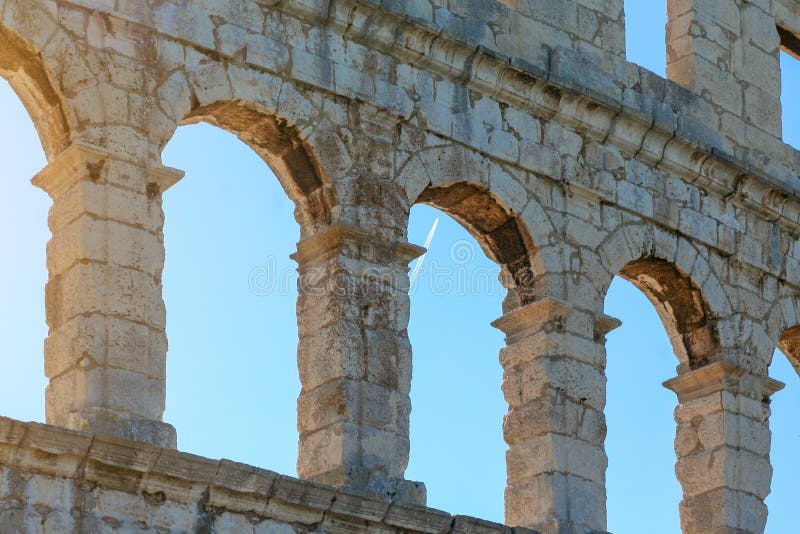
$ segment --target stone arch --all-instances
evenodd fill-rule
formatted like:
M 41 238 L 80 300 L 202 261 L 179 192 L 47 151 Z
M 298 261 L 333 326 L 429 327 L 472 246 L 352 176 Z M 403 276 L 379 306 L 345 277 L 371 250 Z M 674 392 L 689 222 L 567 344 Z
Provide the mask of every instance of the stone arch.
M 72 131 L 70 119 L 58 83 L 53 83 L 54 79 L 41 54 L 34 44 L 7 26 L 0 24 L 0 76 L 7 81 L 20 99 L 32 120 L 47 158 L 51 160 L 69 145 Z M 47 27 L 52 26 L 50 33 L 42 32 L 49 35 L 58 31 L 55 22 L 45 13 L 28 15 L 37 18 L 37 24 Z
M 442 186 L 433 186 L 426 188 L 418 198 L 417 203 L 428 204 L 445 212 L 467 229 L 476 239 L 488 257 L 503 267 L 504 271 L 509 274 L 523 304 L 534 299 L 526 290 L 526 284 L 534 282 L 535 274 L 529 252 L 533 245 L 519 218 L 505 210 L 502 205 L 489 190 L 466 182 L 458 182 Z
M 767 315 L 765 335 L 773 340 L 777 339 L 777 343 L 774 343 L 770 346 L 776 346 L 787 358 L 800 376 L 800 318 L 798 314 L 800 310 L 800 295 L 788 294 L 777 300 Z M 771 366 L 772 350 L 767 356 L 770 360 L 766 363 Z
M 155 141 L 162 152 L 178 126 L 206 122 L 234 134 L 258 154 L 273 171 L 287 194 L 297 207 L 295 216 L 301 226 L 303 238 L 333 223 L 332 211 L 336 205 L 334 189 L 328 177 L 341 171 L 341 161 L 349 162 L 349 157 L 329 122 L 316 115 L 310 116 L 299 110 L 317 109 L 308 100 L 320 95 L 304 95 L 291 84 L 257 71 L 252 71 L 206 58 L 200 59 L 190 56 L 182 70 L 174 71 L 163 80 L 157 91 L 160 109 L 175 125 Z M 338 172 L 328 173 L 329 166 Z M 284 95 L 284 102 L 278 95 Z
M 501 266 L 504 284 L 510 291 L 504 307 L 513 309 L 550 294 L 546 275 L 549 271 L 546 265 L 547 261 L 536 246 L 537 237 L 549 235 L 552 231 L 552 226 L 539 202 L 529 195 L 519 179 L 508 169 L 489 161 L 484 157 L 460 146 L 453 145 L 422 151 L 412 156 L 402 165 L 397 186 L 404 190 L 408 207 L 418 203 L 430 205 L 445 212 L 467 229 L 480 245 L 487 257 Z M 525 214 L 534 213 L 533 218 L 544 222 L 537 235 L 528 230 Z
M 485 155 L 460 145 L 442 139 L 441 143 L 406 156 L 396 164 L 394 191 L 406 217 L 414 205 L 422 204 L 435 208 L 457 222 L 475 240 L 469 243 L 480 247 L 487 259 L 500 267 L 500 282 L 508 291 L 504 301 L 501 296 L 487 303 L 486 312 L 502 307 L 503 314 L 514 313 L 551 294 L 546 274 L 558 270 L 546 268 L 546 260 L 536 246 L 537 240 L 553 233 L 552 226 L 540 204 L 526 189 L 524 175 L 520 170 L 491 160 Z M 462 396 L 478 396 L 485 394 L 487 399 L 502 398 L 504 381 L 497 375 L 497 390 L 488 386 L 494 382 L 490 371 L 482 372 L 468 388 L 457 387 L 450 389 L 447 395 L 457 400 Z M 464 452 L 469 455 L 486 454 L 502 457 L 507 445 L 498 431 L 495 444 L 483 449 L 470 449 Z M 449 407 L 441 406 L 433 411 L 421 390 L 417 389 L 421 404 L 413 409 L 421 411 L 423 419 L 427 414 L 447 411 Z M 486 496 L 495 491 L 502 493 L 503 480 L 498 480 L 498 486 L 487 480 L 486 487 L 481 489 Z M 502 420 L 505 403 L 501 403 L 488 422 L 491 426 Z M 400 135 L 421 136 L 420 144 L 438 142 L 417 132 L 407 131 Z M 424 345 L 415 347 L 415 360 L 427 360 Z M 450 414 L 457 418 L 465 403 L 459 402 Z M 420 376 L 424 384 L 426 375 L 431 376 L 430 371 L 423 366 Z M 528 224 L 540 222 L 544 224 L 529 232 Z M 497 362 L 497 357 L 488 360 L 480 358 L 484 362 Z M 441 441 L 451 444 L 443 435 Z M 412 316 L 417 314 L 412 303 Z M 441 325 L 445 330 L 453 327 Z M 493 390 L 498 397 L 490 396 Z
M 724 341 L 720 339 L 719 321 L 731 316 L 731 307 L 723 287 L 702 251 L 689 241 L 676 235 L 667 234 L 644 223 L 633 223 L 615 228 L 597 249 L 608 274 L 599 286 L 601 295 L 605 296 L 614 277 L 618 275 L 642 291 L 654 306 L 667 333 L 678 361 L 688 370 L 701 368 L 718 358 Z
M 205 122 L 221 128 L 234 134 L 258 154 L 273 171 L 289 197 L 296 204 L 298 221 L 304 230 L 310 225 L 317 224 L 328 225 L 331 221 L 330 211 L 333 206 L 332 192 L 320 161 L 308 142 L 304 140 L 297 128 L 292 126 L 284 119 L 254 104 L 239 100 L 223 101 L 196 107 L 186 116 L 180 125 Z

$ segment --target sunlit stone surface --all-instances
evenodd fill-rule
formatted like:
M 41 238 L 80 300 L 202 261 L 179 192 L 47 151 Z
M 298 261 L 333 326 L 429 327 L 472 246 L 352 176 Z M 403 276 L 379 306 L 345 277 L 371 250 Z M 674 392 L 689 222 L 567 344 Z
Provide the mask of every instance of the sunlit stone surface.
M 584 533 L 605 531 L 605 335 L 620 323 L 602 312 L 605 293 L 617 273 L 644 291 L 659 311 L 680 363 L 677 377 L 665 384 L 677 394 L 676 472 L 684 491 L 680 517 L 686 533 L 762 533 L 771 479 L 769 397 L 782 386 L 766 375 L 776 345 L 798 364 L 800 349 L 797 291 L 800 280 L 800 155 L 781 141 L 779 47 L 800 54 L 800 3 L 792 0 L 729 1 L 669 0 L 667 81 L 625 60 L 623 0 L 408 0 L 0 0 L 0 72 L 16 90 L 36 125 L 50 164 L 32 180 L 52 197 L 46 303 L 49 332 L 44 351 L 48 427 L 0 419 L 0 532 L 425 532 Z M 294 258 L 299 266 L 299 481 L 227 461 L 213 461 L 175 452 L 175 430 L 163 421 L 167 341 L 161 277 L 164 262 L 162 193 L 184 175 L 162 165 L 160 154 L 179 124 L 208 121 L 238 135 L 272 167 L 295 205 L 302 236 Z M 408 263 L 424 251 L 405 240 L 409 211 L 415 203 L 431 204 L 463 222 L 501 269 L 508 296 L 496 326 L 506 334 L 503 389 L 510 411 L 502 423 L 509 453 L 505 527 L 425 509 L 425 484 L 403 478 L 408 458 L 412 352 L 408 337 Z

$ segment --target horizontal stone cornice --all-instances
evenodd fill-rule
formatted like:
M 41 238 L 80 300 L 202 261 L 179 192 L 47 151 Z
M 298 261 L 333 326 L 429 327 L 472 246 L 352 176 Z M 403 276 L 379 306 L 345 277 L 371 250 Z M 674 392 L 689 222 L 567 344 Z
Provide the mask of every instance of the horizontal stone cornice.
M 784 162 L 792 170 L 776 174 L 781 165 L 763 168 L 763 154 L 749 149 L 744 142 L 738 147 L 690 113 L 690 107 L 703 98 L 680 86 L 615 57 L 606 57 L 607 69 L 571 50 L 558 48 L 535 59 L 522 59 L 503 56 L 492 50 L 471 45 L 405 16 L 361 0 L 285 0 L 279 3 L 269 2 L 266 6 L 309 24 L 322 25 L 351 39 L 383 51 L 401 61 L 459 81 L 473 90 L 543 118 L 560 123 L 585 135 L 613 145 L 651 165 L 681 177 L 685 180 L 755 212 L 763 219 L 778 223 L 792 233 L 800 233 L 800 185 L 795 164 Z M 166 38 L 186 42 L 185 38 L 157 31 L 146 13 L 107 11 L 107 15 L 150 28 Z M 641 77 L 642 85 L 657 87 L 659 93 L 636 90 L 626 79 Z M 800 162 L 800 155 L 776 140 L 771 152 L 795 155 L 794 160 Z M 231 62 L 241 61 L 196 43 L 186 43 Z M 87 8 L 79 0 L 64 0 L 71 5 Z M 600 198 L 607 197 L 600 191 L 586 191 Z M 319 86 L 320 91 L 331 92 L 331 88 Z M 264 70 L 258 65 L 248 65 L 253 69 Z
M 214 460 L 176 451 L 110 437 L 73 431 L 36 423 L 26 423 L 0 417 L 0 466 L 48 477 L 71 480 L 144 497 L 145 501 L 170 502 L 193 506 L 201 504 L 252 517 L 294 522 L 300 517 L 308 519 L 310 523 L 324 522 L 327 518 L 340 524 L 364 525 L 365 521 L 374 522 L 379 529 L 415 533 L 444 532 L 448 531 L 497 533 L 534 534 L 530 529 L 515 529 L 464 516 L 452 516 L 444 512 L 428 508 L 404 505 L 385 499 L 370 497 L 323 485 L 304 481 L 227 460 Z M 453 525 L 461 526 L 461 530 L 450 530 Z
M 676 102 L 672 107 L 662 102 L 663 98 L 621 87 L 620 83 L 587 59 L 570 50 L 557 48 L 538 63 L 517 61 L 481 47 L 474 47 L 401 16 L 358 0 L 290 0 L 275 7 L 290 14 L 310 16 L 309 22 L 321 23 L 321 14 L 326 12 L 325 23 L 346 33 L 348 38 L 366 43 L 403 61 L 451 78 L 458 78 L 468 87 L 500 101 L 562 124 L 597 139 L 616 145 L 625 153 L 633 153 L 651 165 L 658 166 L 682 176 L 689 181 L 757 210 L 764 218 L 781 221 L 795 231 L 800 231 L 800 183 L 796 170 L 788 178 L 799 182 L 793 186 L 763 171 L 758 164 L 749 162 L 734 155 L 728 141 L 719 133 L 686 113 L 679 113 L 681 101 L 702 98 L 669 80 L 660 80 Z M 616 69 L 622 71 L 635 66 L 617 60 Z M 786 151 L 786 146 L 776 139 L 775 152 Z M 293 4 L 303 4 L 296 12 L 292 10 Z
M 447 77 L 459 79 L 467 87 L 505 103 L 557 122 L 617 146 L 627 153 L 633 152 L 650 164 L 664 167 L 703 187 L 711 189 L 760 211 L 763 217 L 780 221 L 796 232 L 800 230 L 800 182 L 789 186 L 787 179 L 799 180 L 794 167 L 790 176 L 778 177 L 765 172 L 757 162 L 759 154 L 754 154 L 751 162 L 736 156 L 724 136 L 686 113 L 678 113 L 681 104 L 702 98 L 670 81 L 662 79 L 618 58 L 606 57 L 616 74 L 612 75 L 598 67 L 597 63 L 570 50 L 558 48 L 534 61 L 505 56 L 484 47 L 470 45 L 400 14 L 360 0 L 287 0 L 278 3 L 270 2 L 269 7 L 307 23 L 320 24 L 341 32 L 349 39 L 366 44 L 393 56 L 399 60 Z M 624 86 L 622 74 L 633 70 L 665 86 L 665 95 L 646 94 Z M 106 10 L 107 14 L 131 23 L 148 27 L 170 39 L 184 40 L 157 30 L 147 15 Z M 697 162 L 708 157 L 727 170 L 717 177 L 700 168 Z M 788 149 L 777 138 L 773 149 L 777 153 Z M 737 189 L 742 174 L 752 186 Z M 86 5 L 77 0 L 65 0 L 69 4 L 86 9 Z M 206 49 L 217 57 L 225 57 L 219 51 Z M 191 43 L 201 50 L 206 48 L 200 43 Z M 664 104 L 672 98 L 673 106 Z M 329 93 L 329 87 L 319 87 Z

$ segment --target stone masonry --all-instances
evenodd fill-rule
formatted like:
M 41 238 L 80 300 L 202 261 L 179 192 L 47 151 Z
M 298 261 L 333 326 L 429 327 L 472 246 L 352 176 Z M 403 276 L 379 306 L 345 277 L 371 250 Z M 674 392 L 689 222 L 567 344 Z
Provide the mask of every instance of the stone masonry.
M 0 0 L 0 74 L 11 84 L 30 113 L 50 164 L 32 180 L 52 197 L 46 304 L 49 333 L 45 343 L 47 426 L 0 419 L 0 532 L 345 532 L 584 533 L 605 531 L 605 335 L 620 324 L 604 314 L 604 297 L 614 275 L 630 280 L 649 297 L 662 319 L 679 364 L 675 378 L 664 384 L 676 393 L 676 473 L 684 492 L 679 512 L 685 533 L 762 533 L 771 481 L 769 398 L 783 386 L 767 375 L 774 349 L 779 346 L 800 370 L 800 153 L 781 142 L 779 49 L 800 57 L 800 2 L 793 0 L 667 0 L 667 81 L 625 60 L 624 0 Z M 176 431 L 163 421 L 167 343 L 161 276 L 164 260 L 162 196 L 184 173 L 162 166 L 160 153 L 179 125 L 205 121 L 236 134 L 270 165 L 295 205 L 302 236 L 294 257 L 299 266 L 299 480 L 229 462 L 205 460 L 175 451 Z M 423 251 L 406 240 L 409 211 L 415 203 L 431 204 L 461 221 L 498 265 L 509 294 L 495 326 L 505 333 L 503 392 L 510 408 L 502 424 L 507 451 L 506 527 L 426 509 L 424 484 L 404 479 L 408 455 L 412 350 L 408 338 L 408 264 Z

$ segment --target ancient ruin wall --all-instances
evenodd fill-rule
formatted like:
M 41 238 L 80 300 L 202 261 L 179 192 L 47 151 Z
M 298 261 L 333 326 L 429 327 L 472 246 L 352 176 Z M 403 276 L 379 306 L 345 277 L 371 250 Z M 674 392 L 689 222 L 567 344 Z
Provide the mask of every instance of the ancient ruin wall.
M 412 352 L 408 337 L 408 263 L 423 251 L 406 240 L 409 209 L 416 203 L 433 204 L 462 222 L 501 269 L 509 293 L 496 326 L 505 333 L 503 392 L 510 410 L 502 423 L 507 446 L 506 523 L 547 532 L 605 531 L 605 335 L 620 323 L 602 312 L 605 294 L 615 274 L 630 280 L 650 298 L 662 319 L 681 366 L 666 386 L 677 392 L 676 472 L 684 492 L 680 513 L 684 532 L 763 532 L 770 481 L 769 396 L 781 387 L 767 375 L 777 345 L 799 366 L 800 154 L 781 142 L 779 48 L 798 54 L 800 3 L 790 0 L 668 0 L 667 80 L 625 61 L 623 0 L 408 0 L 0 0 L 0 71 L 27 106 L 50 164 L 32 180 L 52 197 L 46 302 L 49 333 L 44 349 L 48 427 L 3 420 L 0 426 L 0 524 L 5 530 L 98 531 L 143 529 L 278 532 L 509 532 L 508 528 L 426 510 L 424 484 L 403 478 L 408 457 Z M 268 163 L 295 204 L 302 237 L 295 256 L 300 272 L 298 365 L 303 388 L 298 405 L 300 482 L 262 471 L 175 453 L 175 430 L 163 421 L 167 340 L 161 278 L 164 259 L 162 195 L 183 173 L 161 165 L 161 151 L 179 125 L 204 120 L 236 134 Z

